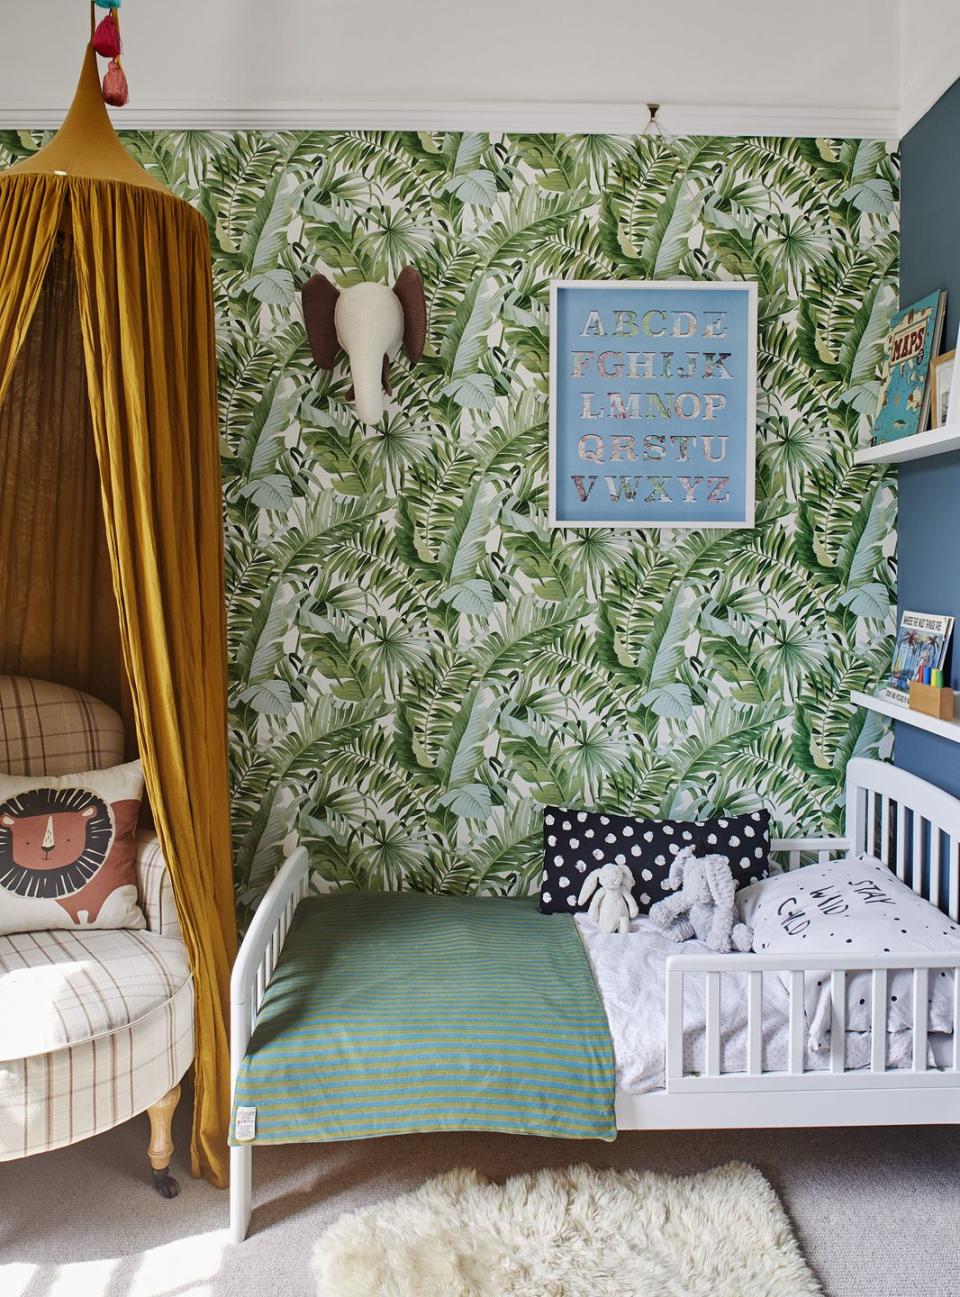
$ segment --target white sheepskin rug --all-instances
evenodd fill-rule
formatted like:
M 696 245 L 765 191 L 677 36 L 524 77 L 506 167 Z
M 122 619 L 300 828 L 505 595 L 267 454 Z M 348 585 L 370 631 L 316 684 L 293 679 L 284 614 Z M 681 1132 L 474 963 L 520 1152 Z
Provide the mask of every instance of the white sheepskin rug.
M 586 1167 L 542 1171 L 495 1184 L 471 1170 L 457 1170 L 428 1181 L 417 1192 L 341 1217 L 317 1244 L 313 1259 L 319 1297 L 822 1297 L 822 1290 L 803 1260 L 783 1207 L 765 1178 L 751 1166 L 735 1163 L 690 1178 L 632 1172 L 599 1171 Z

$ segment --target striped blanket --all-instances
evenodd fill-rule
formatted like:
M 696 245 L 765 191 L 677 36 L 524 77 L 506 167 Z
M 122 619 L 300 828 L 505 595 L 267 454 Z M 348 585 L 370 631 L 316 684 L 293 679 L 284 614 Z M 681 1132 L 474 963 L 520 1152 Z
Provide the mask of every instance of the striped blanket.
M 266 994 L 237 1083 L 234 1107 L 256 1108 L 254 1144 L 342 1140 L 417 1131 L 488 1130 L 572 1138 L 614 1139 L 614 1061 L 606 1018 L 581 941 L 570 916 L 539 914 L 535 900 L 392 893 L 343 893 L 306 899 L 300 904 Z

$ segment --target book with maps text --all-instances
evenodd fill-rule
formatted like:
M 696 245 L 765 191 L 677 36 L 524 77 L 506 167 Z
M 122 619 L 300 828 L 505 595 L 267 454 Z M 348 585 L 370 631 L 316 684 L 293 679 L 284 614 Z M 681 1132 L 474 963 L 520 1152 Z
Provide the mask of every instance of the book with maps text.
M 880 394 L 872 431 L 875 442 L 886 442 L 915 434 L 926 429 L 931 397 L 931 361 L 939 351 L 946 293 L 937 291 L 893 315 L 886 343 Z

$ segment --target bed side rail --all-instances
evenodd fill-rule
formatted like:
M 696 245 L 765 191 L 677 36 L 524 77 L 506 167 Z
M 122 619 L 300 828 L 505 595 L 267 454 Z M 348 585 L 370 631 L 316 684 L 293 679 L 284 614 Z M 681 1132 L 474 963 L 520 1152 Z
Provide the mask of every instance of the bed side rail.
M 668 1092 L 697 1092 L 769 1089 L 789 1090 L 910 1086 L 957 1086 L 960 1082 L 960 958 L 959 954 L 846 956 L 833 953 L 805 952 L 801 958 L 772 954 L 697 954 L 668 956 L 666 968 L 666 1088 Z M 821 969 L 830 975 L 831 1009 L 831 1043 L 827 1070 L 806 1070 L 806 1025 L 804 1009 L 804 972 Z M 887 981 L 892 970 L 912 971 L 912 1066 L 892 1068 L 887 1067 Z M 786 973 L 789 1002 L 788 1057 L 786 1070 L 769 1071 L 764 1067 L 763 976 Z M 871 979 L 870 1070 L 846 1068 L 847 976 L 853 972 L 867 972 Z M 953 969 L 953 984 L 951 1057 L 946 1069 L 930 1068 L 928 1050 L 928 996 L 931 971 Z M 747 1033 L 745 1065 L 736 1071 L 724 1067 L 721 1033 L 721 979 L 728 975 L 746 979 Z M 703 978 L 703 1071 L 697 1074 L 684 1070 L 684 979 Z M 743 980 L 737 983 L 739 995 L 743 995 Z
M 231 977 L 231 1090 L 244 1057 L 264 993 L 271 977 L 298 904 L 309 889 L 309 858 L 305 848 L 301 847 L 294 851 L 281 868 L 260 903 L 240 947 Z
M 809 837 L 809 838 L 771 839 L 770 853 L 774 865 L 791 870 L 811 861 L 815 856 L 817 863 L 825 863 L 837 856 L 850 853 L 851 842 L 846 838 Z

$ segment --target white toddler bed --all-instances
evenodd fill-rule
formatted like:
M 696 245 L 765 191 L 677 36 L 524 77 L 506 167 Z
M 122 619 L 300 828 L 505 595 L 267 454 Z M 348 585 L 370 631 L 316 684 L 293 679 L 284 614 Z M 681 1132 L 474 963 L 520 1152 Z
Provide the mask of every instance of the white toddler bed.
M 607 1010 L 617 1061 L 616 1125 L 618 1129 L 725 1128 L 958 1123 L 960 1119 L 960 956 L 956 954 L 846 956 L 812 951 L 799 958 L 775 954 L 715 954 L 689 942 L 668 952 L 646 924 L 634 925 L 643 948 L 631 968 L 664 969 L 662 991 L 638 1006 L 635 1020 L 660 1036 L 653 1042 L 630 1025 L 630 972 L 618 978 L 608 942 L 634 937 L 603 937 L 580 926 Z M 956 921 L 960 910 L 960 800 L 889 764 L 858 758 L 848 766 L 845 838 L 778 840 L 772 844 L 773 866 L 790 870 L 813 859 L 823 862 L 864 851 L 877 858 L 925 899 Z M 232 977 L 231 1064 L 235 1083 L 266 990 L 297 906 L 309 890 L 308 855 L 300 848 L 287 861 L 264 898 L 242 944 Z M 828 1054 L 814 1057 L 807 1049 L 803 973 L 816 969 L 830 976 L 831 1032 Z M 251 1207 L 252 1146 L 231 1148 L 231 1232 L 237 1242 L 246 1237 Z M 928 1033 L 926 1008 L 930 970 L 954 969 L 951 1033 Z M 887 980 L 894 970 L 909 970 L 913 989 L 912 1031 L 887 1033 Z M 847 976 L 864 970 L 871 976 L 871 1031 L 854 1033 L 846 1030 Z M 624 947 L 624 966 L 632 964 Z
M 693 938 L 679 946 L 645 916 L 632 921 L 628 935 L 603 933 L 585 915 L 577 914 L 576 919 L 594 974 L 608 1022 L 614 1052 L 617 1090 L 621 1100 L 666 1090 L 666 1031 L 667 965 L 679 952 L 712 960 L 714 952 Z M 722 976 L 718 1004 L 720 1034 L 719 1073 L 742 1074 L 747 1070 L 749 1038 L 749 971 L 738 970 Z M 763 1074 L 787 1073 L 790 1065 L 790 999 L 787 980 L 767 971 L 762 976 L 761 1032 Z M 684 976 L 684 1075 L 706 1074 L 706 974 Z M 847 1027 L 845 1065 L 847 1072 L 870 1069 L 872 1061 L 872 1033 Z M 911 1030 L 887 1030 L 887 1069 L 913 1069 L 913 1034 Z M 928 1032 L 928 1061 L 933 1068 L 950 1066 L 953 1034 Z M 817 1051 L 805 1040 L 804 1068 L 807 1073 L 832 1069 L 829 1045 Z

